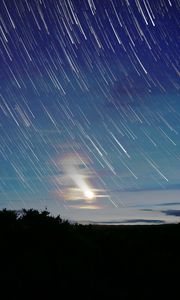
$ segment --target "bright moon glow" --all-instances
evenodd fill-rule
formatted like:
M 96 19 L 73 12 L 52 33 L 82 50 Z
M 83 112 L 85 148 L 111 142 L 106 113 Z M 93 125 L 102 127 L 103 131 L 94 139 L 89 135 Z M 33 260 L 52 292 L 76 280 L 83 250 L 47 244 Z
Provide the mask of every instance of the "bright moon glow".
M 85 189 L 84 194 L 88 199 L 93 199 L 94 197 L 94 193 L 90 190 L 86 190 Z
M 63 163 L 65 172 L 69 179 L 70 177 L 74 183 L 77 187 L 79 189 L 80 193 L 79 197 L 81 198 L 82 197 L 82 193 L 85 197 L 84 201 L 85 200 L 91 200 L 96 197 L 95 196 L 94 192 L 91 190 L 87 183 L 86 176 L 87 178 L 85 171 L 81 171 L 83 170 L 79 168 L 79 160 L 76 159 L 78 158 L 71 156 L 73 157 L 68 157 L 66 160 L 65 158 Z

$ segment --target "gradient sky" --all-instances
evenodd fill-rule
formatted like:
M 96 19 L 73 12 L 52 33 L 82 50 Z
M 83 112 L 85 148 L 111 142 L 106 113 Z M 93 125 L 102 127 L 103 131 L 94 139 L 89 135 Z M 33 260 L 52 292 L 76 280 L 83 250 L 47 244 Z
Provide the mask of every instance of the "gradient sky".
M 1 0 L 0 5 L 0 208 L 17 209 L 26 208 L 47 209 L 54 214 L 59 214 L 65 218 L 82 222 L 94 222 L 127 223 L 131 224 L 144 223 L 176 222 L 180 220 L 180 128 L 179 61 L 180 4 L 178 0 L 66 0 Z

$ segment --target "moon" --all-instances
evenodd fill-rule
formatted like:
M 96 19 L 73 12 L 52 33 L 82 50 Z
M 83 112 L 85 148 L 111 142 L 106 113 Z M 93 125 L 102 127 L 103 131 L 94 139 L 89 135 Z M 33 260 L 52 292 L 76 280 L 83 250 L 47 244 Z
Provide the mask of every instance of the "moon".
M 85 189 L 84 194 L 86 197 L 86 198 L 91 199 L 95 198 L 94 197 L 94 193 L 90 190 L 86 190 Z

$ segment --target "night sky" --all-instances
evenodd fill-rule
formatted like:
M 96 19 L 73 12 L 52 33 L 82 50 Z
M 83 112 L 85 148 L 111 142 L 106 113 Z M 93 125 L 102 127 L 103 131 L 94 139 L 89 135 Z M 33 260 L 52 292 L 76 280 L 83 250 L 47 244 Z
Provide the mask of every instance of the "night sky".
M 179 0 L 13 0 L 0 0 L 0 208 L 15 209 L 27 208 L 42 209 L 46 208 L 52 213 L 73 221 L 88 222 L 127 223 L 131 224 L 148 223 L 176 222 L 180 220 L 180 128 L 179 61 L 180 5 Z

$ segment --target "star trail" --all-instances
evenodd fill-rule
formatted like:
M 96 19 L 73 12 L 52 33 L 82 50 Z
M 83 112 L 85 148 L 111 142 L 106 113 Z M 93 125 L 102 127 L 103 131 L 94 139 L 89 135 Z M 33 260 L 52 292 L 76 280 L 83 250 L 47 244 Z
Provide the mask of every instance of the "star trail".
M 167 222 L 174 222 L 179 217 L 166 214 L 164 209 L 165 205 L 172 209 L 180 209 L 180 138 L 179 56 L 180 0 L 128 0 L 2 0 L 0 4 L 0 208 L 18 209 L 31 207 L 41 209 L 47 208 L 54 214 L 60 214 L 72 220 L 102 222 L 115 220 L 120 222 L 124 220 L 155 219 Z

